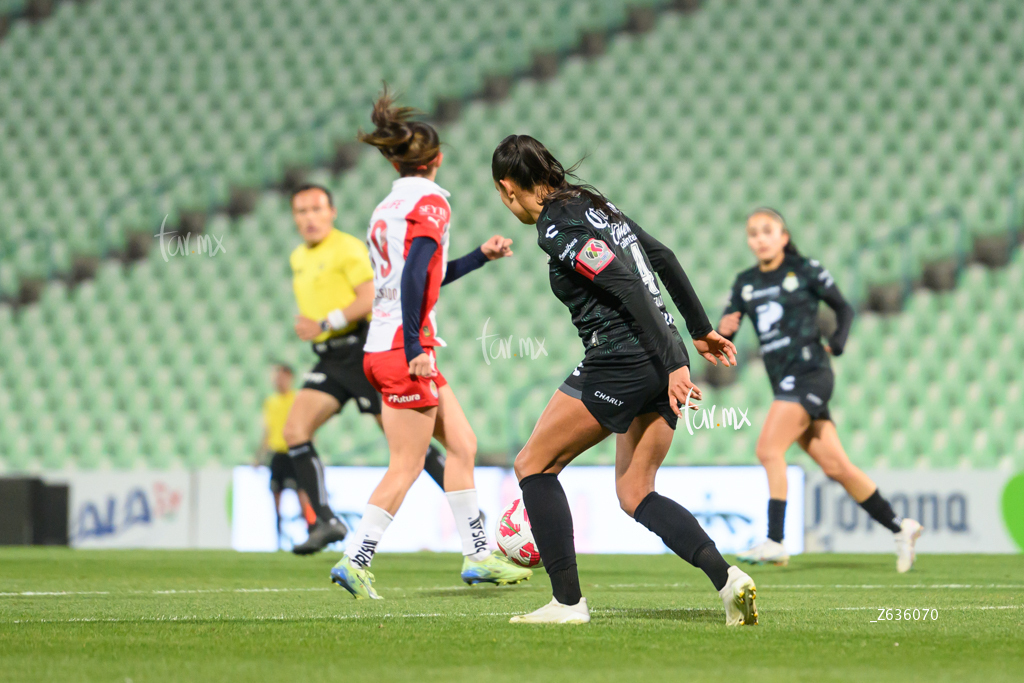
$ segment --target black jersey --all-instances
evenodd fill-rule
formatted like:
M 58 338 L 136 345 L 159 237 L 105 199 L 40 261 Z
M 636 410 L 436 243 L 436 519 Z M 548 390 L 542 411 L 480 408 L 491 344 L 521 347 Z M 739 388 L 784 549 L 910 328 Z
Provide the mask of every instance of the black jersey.
M 739 274 L 736 278 L 725 314 L 737 312 L 750 316 L 758 334 L 765 366 L 774 386 L 789 375 L 798 375 L 821 368 L 830 368 L 828 356 L 822 344 L 817 318 L 818 302 L 823 301 L 836 312 L 838 327 L 828 342 L 834 355 L 841 355 L 853 318 L 853 309 L 840 293 L 830 273 L 818 261 L 787 253 L 779 269 L 763 272 L 756 266 Z
M 661 275 L 666 287 L 686 321 L 691 337 L 705 336 L 712 328 L 703 309 L 673 253 L 612 207 L 612 216 L 596 208 L 585 194 L 546 205 L 537 220 L 538 244 L 549 256 L 549 277 L 552 291 L 569 309 L 589 358 L 647 356 L 659 361 L 668 373 L 688 363 L 688 357 L 671 315 L 666 309 L 654 271 Z

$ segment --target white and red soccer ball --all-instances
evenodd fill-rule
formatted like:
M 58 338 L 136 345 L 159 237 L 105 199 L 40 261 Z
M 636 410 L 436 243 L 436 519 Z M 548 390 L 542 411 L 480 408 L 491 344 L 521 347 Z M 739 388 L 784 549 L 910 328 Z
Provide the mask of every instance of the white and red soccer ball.
M 535 567 L 541 565 L 541 558 L 535 542 L 527 513 L 522 500 L 517 498 L 505 509 L 498 522 L 496 533 L 497 544 L 502 553 L 511 561 L 518 565 L 525 567 Z

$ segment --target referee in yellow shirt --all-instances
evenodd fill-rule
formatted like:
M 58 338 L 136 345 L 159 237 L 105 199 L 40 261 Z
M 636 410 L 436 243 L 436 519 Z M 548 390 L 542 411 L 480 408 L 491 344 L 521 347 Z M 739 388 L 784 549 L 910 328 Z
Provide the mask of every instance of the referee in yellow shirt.
M 363 369 L 363 353 L 374 296 L 373 272 L 365 242 L 333 227 L 337 212 L 328 188 L 310 184 L 295 189 L 291 198 L 293 218 L 304 241 L 290 256 L 294 291 L 299 311 L 294 330 L 302 340 L 312 342 L 319 361 L 305 377 L 284 426 L 284 437 L 294 466 L 299 488 L 305 490 L 317 517 L 306 542 L 292 549 L 297 554 L 310 554 L 346 537 L 347 528 L 331 511 L 324 482 L 323 467 L 312 442 L 315 431 L 351 399 L 355 399 L 359 412 L 372 414 L 381 425 L 381 398 L 366 378 Z M 443 456 L 431 445 L 425 468 L 430 476 L 443 488 Z

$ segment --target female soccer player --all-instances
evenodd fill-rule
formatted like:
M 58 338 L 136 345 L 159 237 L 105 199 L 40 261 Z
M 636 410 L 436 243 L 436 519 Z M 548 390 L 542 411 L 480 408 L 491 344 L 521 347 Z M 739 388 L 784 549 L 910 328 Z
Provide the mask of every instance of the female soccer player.
M 785 452 L 795 442 L 857 501 L 874 519 L 895 534 L 898 573 L 910 571 L 915 559 L 915 543 L 923 527 L 913 519 L 900 519 L 868 476 L 848 460 L 827 407 L 835 382 L 828 355 L 841 355 L 855 314 L 851 305 L 842 297 L 830 273 L 815 260 L 802 257 L 793 244 L 786 223 L 776 210 L 758 207 L 747 219 L 747 242 L 759 264 L 737 275 L 729 303 L 719 324 L 718 332 L 729 339 L 738 331 L 744 313 L 751 317 L 758 333 L 763 359 L 775 395 L 756 447 L 757 456 L 767 472 L 770 495 L 768 510 L 768 539 L 738 556 L 742 562 L 788 564 L 788 555 L 782 543 L 787 491 Z M 837 330 L 823 346 L 817 320 L 818 301 L 823 301 L 837 313 Z
M 706 573 L 724 601 L 728 625 L 757 624 L 754 581 L 738 568 L 729 566 L 691 513 L 675 502 L 655 492 L 655 475 L 668 451 L 681 404 L 689 407 L 690 398 L 699 400 L 702 392 L 690 382 L 687 352 L 666 308 L 654 272 L 658 273 L 684 318 L 696 349 L 711 363 L 735 364 L 735 346 L 715 333 L 676 256 L 589 186 L 569 184 L 574 168 L 566 170 L 538 140 L 526 135 L 510 135 L 499 144 L 492 157 L 492 178 L 504 204 L 523 223 L 537 226 L 538 244 L 549 256 L 549 278 L 554 295 L 568 307 L 586 351 L 582 361 L 551 398 L 528 441 L 515 460 L 515 469 L 540 555 L 552 581 L 552 602 L 529 614 L 511 618 L 514 623 L 587 623 L 591 617 L 578 578 L 570 508 L 556 475 L 579 454 L 616 432 L 616 490 L 622 510 L 659 536 L 678 555 Z
M 365 242 L 334 228 L 337 213 L 330 191 L 321 185 L 307 184 L 295 189 L 291 198 L 293 218 L 303 241 L 290 255 L 294 291 L 300 315 L 296 316 L 295 331 L 302 340 L 311 342 L 319 362 L 305 375 L 303 386 L 296 396 L 284 426 L 284 437 L 300 489 L 307 492 L 316 517 L 306 541 L 293 547 L 293 553 L 303 555 L 317 552 L 332 542 L 343 540 L 348 530 L 329 507 L 322 465 L 312 440 L 316 430 L 354 398 L 360 413 L 372 414 L 381 425 L 381 406 L 378 394 L 366 379 L 363 369 L 363 346 L 369 326 L 368 320 L 373 300 L 373 272 Z M 443 457 L 432 444 L 426 451 L 426 470 L 443 489 Z
M 466 583 L 514 584 L 529 578 L 533 573 L 487 551 L 487 536 L 479 511 L 473 476 L 477 440 L 452 390 L 436 367 L 434 347 L 445 345 L 438 335 L 434 308 L 442 286 L 496 258 L 511 256 L 511 241 L 496 234 L 481 247 L 459 259 L 447 263 L 450 213 L 449 193 L 434 182 L 443 157 L 437 132 L 428 124 L 411 120 L 414 109 L 394 106 L 386 88 L 374 107 L 371 118 L 377 129 L 358 139 L 379 149 L 401 176 L 371 216 L 368 236 L 374 272 L 375 302 L 365 349 L 364 367 L 367 379 L 383 397 L 383 426 L 391 454 L 388 470 L 372 494 L 359 526 L 349 539 L 345 553 L 331 572 L 332 580 L 359 598 L 378 598 L 369 568 L 379 541 L 423 467 L 423 454 L 433 434 L 447 450 L 444 480 L 446 492 L 463 545 L 464 561 L 461 576 Z

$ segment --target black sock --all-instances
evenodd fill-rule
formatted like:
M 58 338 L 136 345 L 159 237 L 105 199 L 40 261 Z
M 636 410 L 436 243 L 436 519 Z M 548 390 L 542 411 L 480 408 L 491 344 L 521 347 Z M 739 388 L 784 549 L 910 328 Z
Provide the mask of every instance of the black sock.
M 716 590 L 720 590 L 727 582 L 729 565 L 722 557 L 711 539 L 690 512 L 673 500 L 652 492 L 642 500 L 634 512 L 634 519 L 659 536 L 670 549 L 687 562 L 703 570 L 715 586 Z
M 784 537 L 784 526 L 786 507 L 786 499 L 780 499 L 770 498 L 768 505 L 768 539 L 781 543 Z
M 318 521 L 325 521 L 330 522 L 335 519 L 335 515 L 328 505 L 322 464 L 311 441 L 288 448 L 294 467 L 298 486 L 307 493 L 312 507 L 317 516 Z
M 867 499 L 860 503 L 861 507 L 875 520 L 887 528 L 894 533 L 898 533 L 901 529 L 901 525 L 902 519 L 896 515 L 888 501 L 881 496 L 877 488 Z
M 445 455 L 431 443 L 426 454 L 424 469 L 440 488 L 444 491 L 444 477 Z
M 523 502 L 530 520 L 535 541 L 542 560 L 550 578 L 554 598 L 563 605 L 577 605 L 582 597 L 579 581 L 575 553 L 571 512 L 563 489 L 555 474 L 539 474 L 526 477 L 520 481 Z

